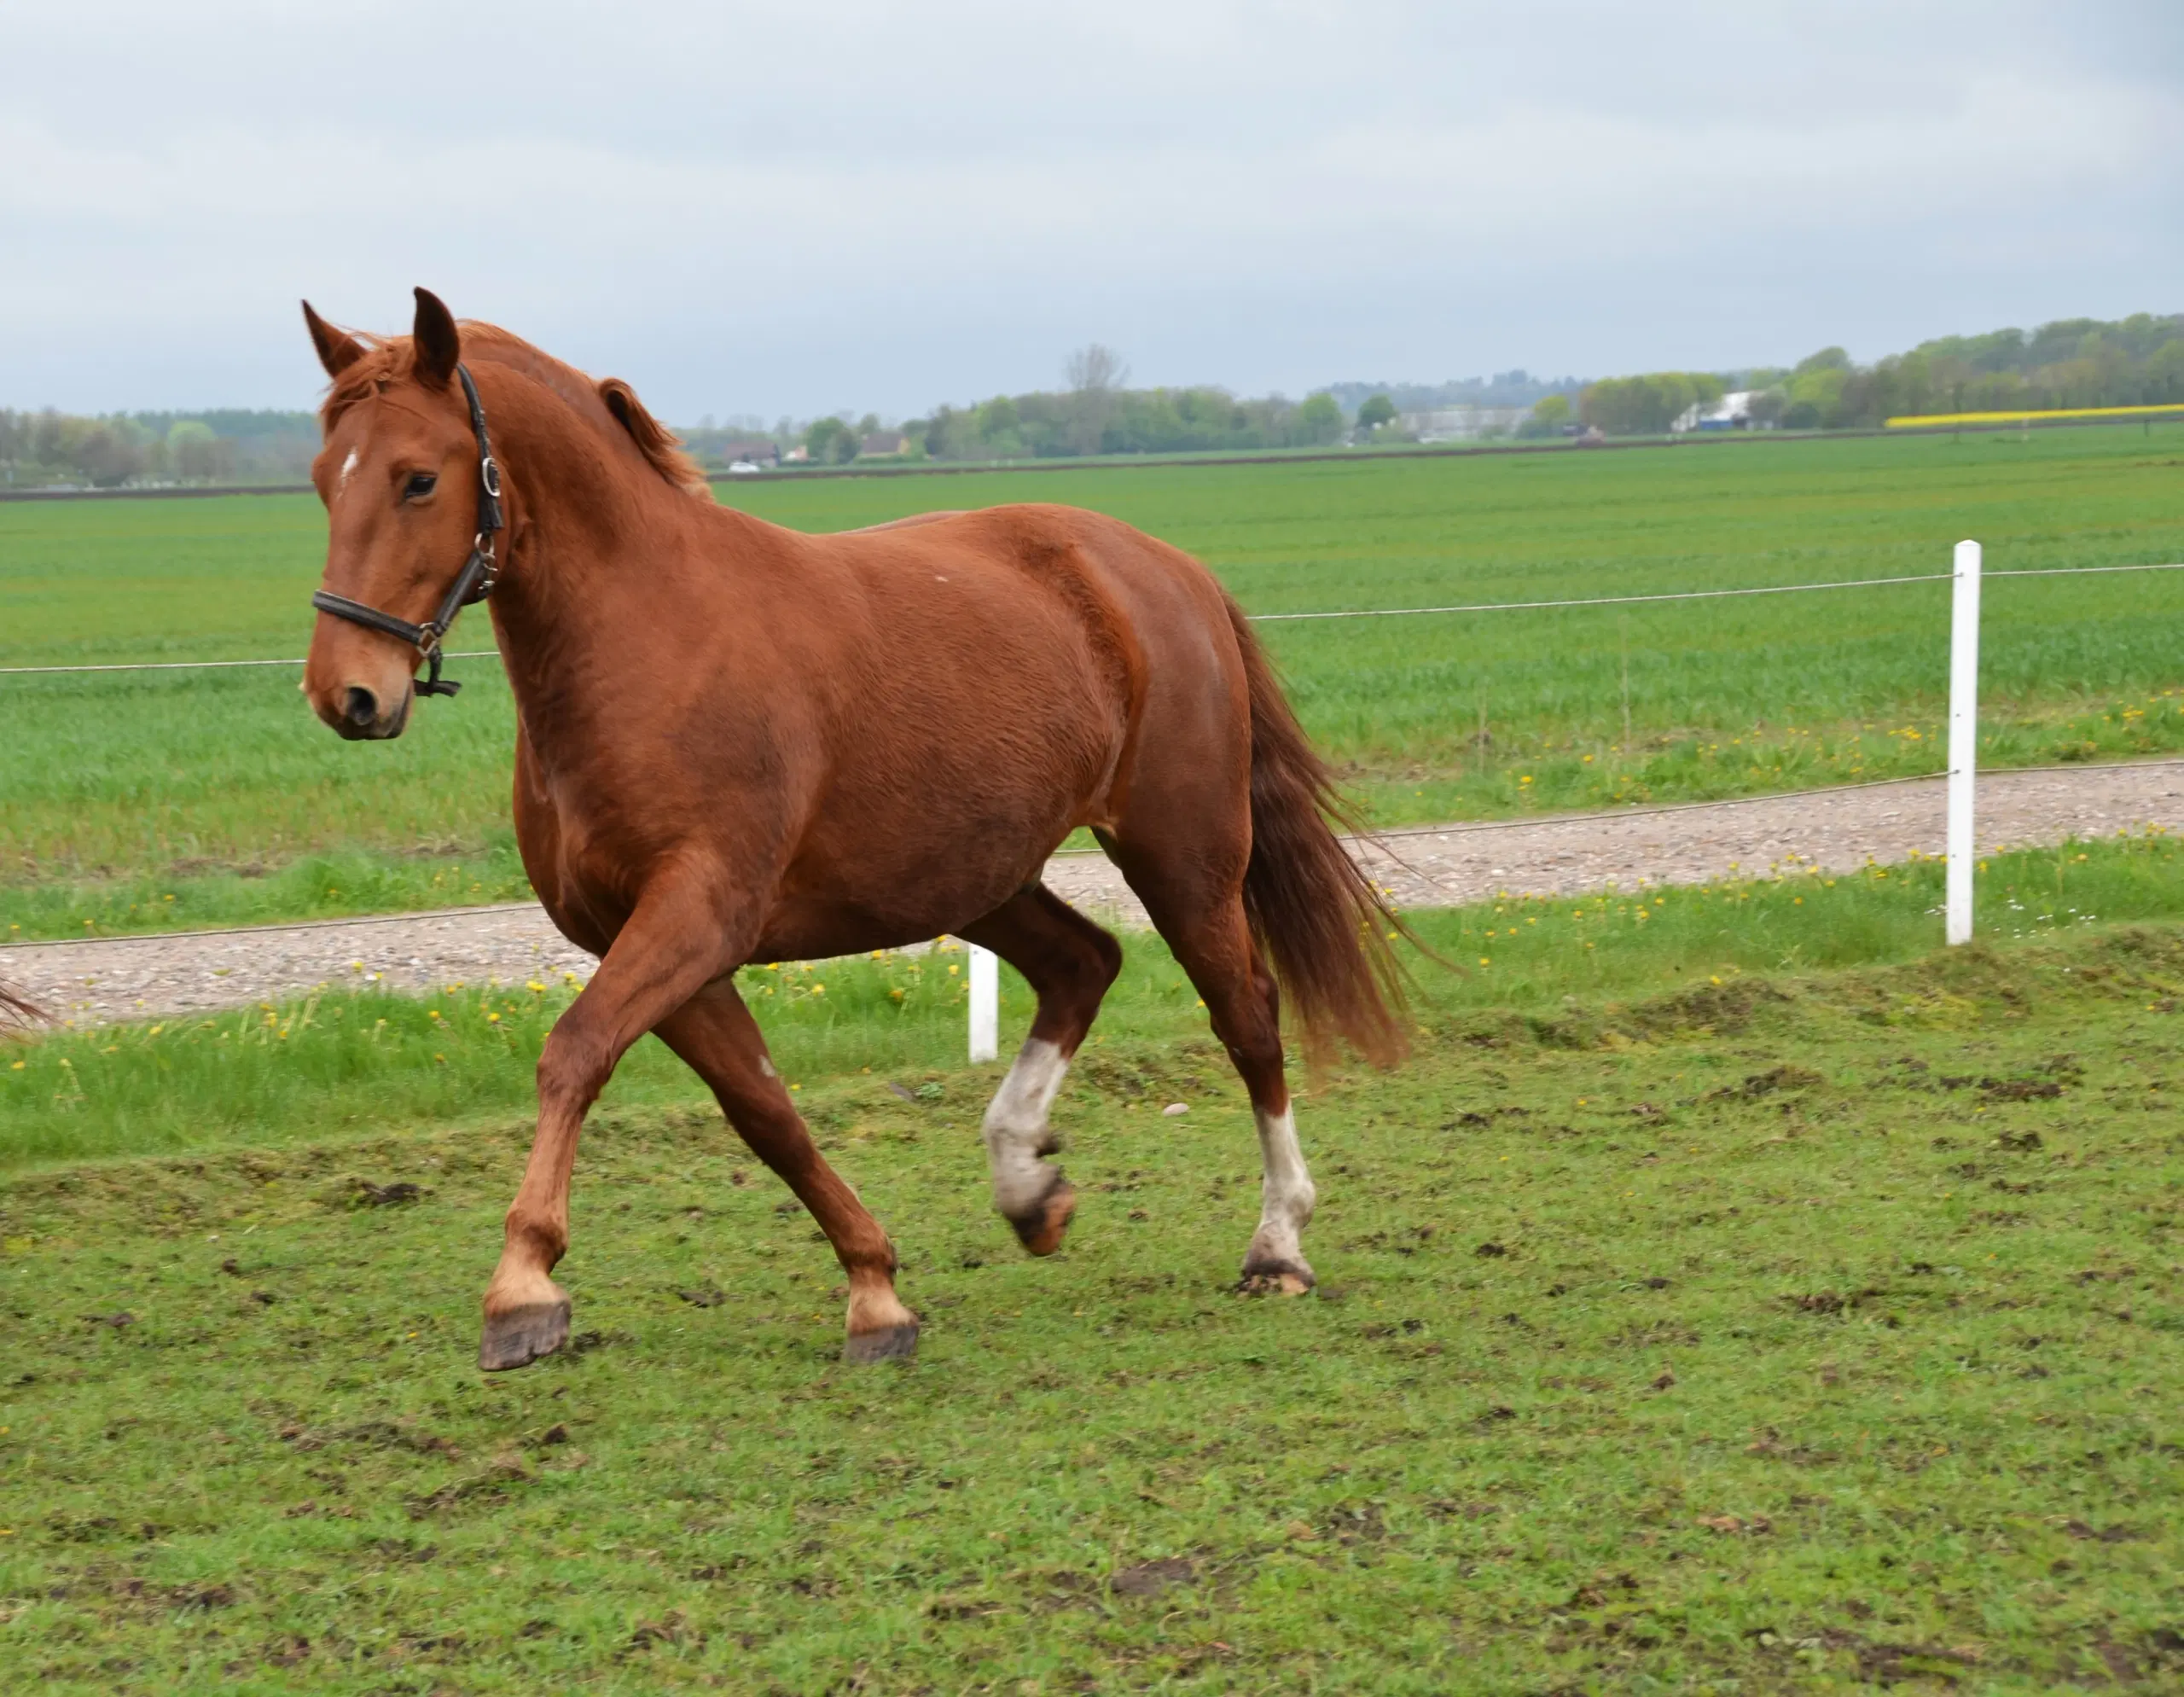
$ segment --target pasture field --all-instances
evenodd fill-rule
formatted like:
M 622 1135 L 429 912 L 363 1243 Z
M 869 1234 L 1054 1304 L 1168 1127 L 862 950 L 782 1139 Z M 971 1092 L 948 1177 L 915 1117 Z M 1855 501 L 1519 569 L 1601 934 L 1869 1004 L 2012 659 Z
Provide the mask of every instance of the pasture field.
M 1745 444 L 1698 450 L 1134 468 L 729 485 L 722 496 L 776 521 L 818 531 L 866 524 L 927 507 L 1049 498 L 1107 509 L 1204 557 L 1255 613 L 1509 601 L 1943 572 L 1955 539 L 1978 536 L 1990 569 L 2184 560 L 2176 427 L 2002 436 Z M 1304 718 L 1383 824 L 1744 793 L 1936 769 L 1946 661 L 1946 586 L 1939 584 L 1727 602 L 1262 625 Z M 0 678 L 0 934 L 19 938 L 340 912 L 521 896 L 524 884 L 504 837 L 512 706 L 495 660 L 456 661 L 461 700 L 427 703 L 399 744 L 340 745 L 300 709 L 285 670 Z M 322 514 L 310 497 L 0 505 L 0 665 L 299 654 L 323 547 Z M 2184 704 L 2175 660 L 2184 581 L 2152 574 L 1995 582 L 1986 594 L 1984 760 L 1995 765 L 2126 756 L 2184 748 Z M 487 641 L 474 612 L 457 644 Z
M 913 1366 L 839 1367 L 838 1270 L 805 1220 L 685 1085 L 641 1075 L 594 1115 L 576 1191 L 577 1348 L 514 1376 L 473 1372 L 475 1303 L 530 1130 L 517 1096 L 551 991 L 317 1007 L 30 1044 L 0 1079 L 73 1105 L 0 1110 L 0 1304 L 11 1324 L 0 1403 L 0 1686 L 72 1692 L 1553 1691 L 2163 1688 L 2184 1677 L 2184 1549 L 2176 1520 L 2184 1159 L 2174 1106 L 2184 948 L 2175 844 L 2150 838 L 1990 862 L 1986 899 L 2021 934 L 1931 953 L 1935 868 L 1646 895 L 1588 903 L 1516 904 L 1424 916 L 1427 939 L 1472 969 L 1422 983 L 1416 1055 L 1402 1072 L 1334 1071 L 1304 1095 L 1299 1117 L 1321 1188 L 1312 1297 L 1253 1302 L 1228 1290 L 1257 1209 L 1256 1157 L 1244 1098 L 1157 950 L 1145 946 L 1056 1107 L 1083 1206 L 1062 1256 L 1031 1263 L 987 1209 L 975 1125 L 998 1068 L 964 1069 L 944 960 L 908 989 L 899 959 L 772 981 L 768 1027 L 824 1147 L 892 1229 L 926 1334 Z M 191 1127 L 151 1113 L 149 1078 L 203 1112 Z M 305 1084 L 267 1094 L 268 1055 Z

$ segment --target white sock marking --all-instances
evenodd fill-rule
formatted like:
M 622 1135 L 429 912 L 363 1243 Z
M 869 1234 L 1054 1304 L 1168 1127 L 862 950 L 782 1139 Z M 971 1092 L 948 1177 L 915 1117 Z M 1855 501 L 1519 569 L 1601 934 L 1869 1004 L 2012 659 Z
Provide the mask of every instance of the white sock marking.
M 989 1107 L 984 1119 L 984 1137 L 990 1158 L 996 1206 L 1006 1218 L 1019 1218 L 1043 1200 L 1054 1180 L 1037 1153 L 1048 1142 L 1048 1111 L 1069 1066 L 1055 1043 L 1035 1038 L 1026 1041 Z
M 1297 1137 L 1292 1103 L 1278 1115 L 1254 1110 L 1263 1159 L 1263 1212 L 1246 1259 L 1252 1262 L 1292 1262 L 1301 1267 L 1307 1265 L 1301 1249 L 1300 1233 L 1312 1217 L 1317 1197 Z

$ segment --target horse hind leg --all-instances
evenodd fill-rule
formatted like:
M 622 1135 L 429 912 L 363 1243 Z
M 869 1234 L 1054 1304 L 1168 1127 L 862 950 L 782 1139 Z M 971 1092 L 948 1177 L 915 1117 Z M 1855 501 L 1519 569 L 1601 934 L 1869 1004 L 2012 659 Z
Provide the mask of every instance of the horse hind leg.
M 1251 1097 L 1262 1159 L 1262 1213 L 1242 1264 L 1240 1288 L 1252 1294 L 1300 1294 L 1314 1287 L 1316 1278 L 1302 1249 L 1301 1235 L 1316 1210 L 1316 1193 L 1298 1141 L 1280 1032 L 1279 988 L 1252 941 L 1240 901 L 1176 950 L 1205 1002 L 1216 1034 L 1223 1041 Z
M 1279 989 L 1251 934 L 1239 885 L 1208 884 L 1199 862 L 1188 862 L 1172 876 L 1161 861 L 1124 841 L 1116 845 L 1118 864 L 1206 1005 L 1214 1034 L 1223 1044 L 1252 1100 L 1263 1165 L 1262 1214 L 1243 1262 L 1240 1290 L 1252 1294 L 1302 1294 L 1316 1281 L 1300 1239 L 1315 1211 L 1317 1195 L 1298 1142 L 1281 1035 Z
M 1075 1194 L 1060 1169 L 1045 1159 L 1060 1147 L 1049 1125 L 1050 1105 L 1122 962 L 1117 940 L 1039 885 L 1029 886 L 961 933 L 967 940 L 992 950 L 1023 974 L 1037 995 L 1038 1008 L 1030 1033 L 985 1116 L 984 1129 L 996 1206 L 1030 1253 L 1045 1257 L 1060 1248 L 1074 1212 Z

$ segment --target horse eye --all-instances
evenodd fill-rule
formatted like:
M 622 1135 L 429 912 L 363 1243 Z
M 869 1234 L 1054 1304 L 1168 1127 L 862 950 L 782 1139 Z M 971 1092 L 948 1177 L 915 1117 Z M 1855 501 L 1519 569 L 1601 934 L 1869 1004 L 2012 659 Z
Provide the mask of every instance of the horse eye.
M 433 473 L 413 473 L 408 479 L 404 491 L 405 499 L 421 499 L 431 494 L 436 486 L 437 478 Z

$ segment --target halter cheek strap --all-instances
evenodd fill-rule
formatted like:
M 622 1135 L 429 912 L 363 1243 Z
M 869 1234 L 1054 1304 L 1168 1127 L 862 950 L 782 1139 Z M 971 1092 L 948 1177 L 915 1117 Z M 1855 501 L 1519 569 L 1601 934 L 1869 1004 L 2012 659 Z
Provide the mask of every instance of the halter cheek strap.
M 442 679 L 442 640 L 463 607 L 485 600 L 492 590 L 497 573 L 494 538 L 504 526 L 500 469 L 491 450 L 484 410 L 475 384 L 463 364 L 455 368 L 467 401 L 479 455 L 479 485 L 476 529 L 470 554 L 450 586 L 433 617 L 420 625 L 322 589 L 313 593 L 311 604 L 318 610 L 412 644 L 428 664 L 428 677 L 415 689 L 419 695 L 456 695 L 462 686 L 458 682 Z

